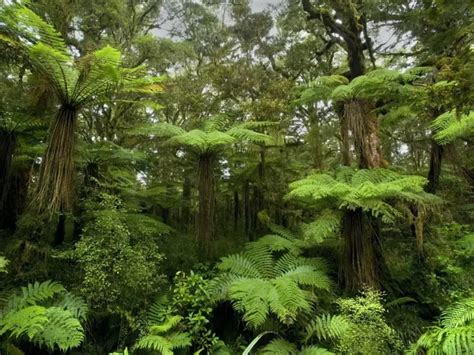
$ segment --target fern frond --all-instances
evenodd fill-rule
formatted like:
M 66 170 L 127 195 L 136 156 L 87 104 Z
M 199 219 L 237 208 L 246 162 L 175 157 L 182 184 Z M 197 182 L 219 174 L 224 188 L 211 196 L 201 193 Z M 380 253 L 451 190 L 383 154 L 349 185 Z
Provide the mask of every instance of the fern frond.
M 164 336 L 156 335 L 146 335 L 139 339 L 139 340 L 135 346 L 136 349 L 148 349 L 158 351 L 164 355 L 173 355 L 173 345 L 171 341 Z
M 45 300 L 50 299 L 57 294 L 65 292 L 65 288 L 60 284 L 56 282 L 49 280 L 41 283 L 37 282 L 33 284 L 29 284 L 25 287 L 21 287 L 21 294 L 11 296 L 7 303 L 7 311 L 16 310 L 29 305 L 34 305 Z
M 276 354 L 281 355 L 292 355 L 297 353 L 297 349 L 296 345 L 285 340 L 281 338 L 277 338 L 268 343 L 267 345 L 262 348 L 260 352 L 263 354 L 270 355 Z
M 351 327 L 350 321 L 341 315 L 332 315 L 326 314 L 321 316 L 316 317 L 306 328 L 306 340 L 308 340 L 314 336 L 321 340 L 332 340 L 340 338 L 343 334 L 349 331 Z
M 473 330 L 474 332 L 474 297 L 470 298 L 464 299 L 447 308 L 442 314 L 441 319 L 441 323 L 443 327 L 448 328 L 453 328 L 463 326 L 472 323 Z
M 150 326 L 150 332 L 153 334 L 160 334 L 165 333 L 169 331 L 181 322 L 182 318 L 181 316 L 177 315 L 173 315 L 168 317 L 167 317 L 165 321 L 161 324 L 155 325 Z
M 306 241 L 310 241 L 316 243 L 321 243 L 326 239 L 330 237 L 335 236 L 340 229 L 341 225 L 341 215 L 335 211 L 327 209 L 323 211 L 319 217 L 313 222 L 308 224 L 303 224 L 302 227 L 303 236 Z
M 79 321 L 70 311 L 57 307 L 50 307 L 46 310 L 46 314 L 48 321 L 40 331 L 35 334 L 33 341 L 45 346 L 52 350 L 53 350 L 57 347 L 63 351 L 79 346 L 84 338 L 83 329 Z
M 469 137 L 474 135 L 474 111 L 472 111 L 468 114 L 457 117 L 454 111 L 450 111 L 443 114 L 439 116 L 432 122 L 431 127 L 436 133 L 433 137 L 441 144 L 446 144 L 450 142 L 459 137 Z
M 7 333 L 11 334 L 12 337 L 18 338 L 26 334 L 30 340 L 31 339 L 42 330 L 48 321 L 47 310 L 45 307 L 33 305 L 23 308 L 17 311 L 7 313 L 0 321 L 0 335 Z
M 303 347 L 301 351 L 297 354 L 300 355 L 333 355 L 336 353 L 331 352 L 324 348 L 316 346 L 310 346 L 306 347 Z

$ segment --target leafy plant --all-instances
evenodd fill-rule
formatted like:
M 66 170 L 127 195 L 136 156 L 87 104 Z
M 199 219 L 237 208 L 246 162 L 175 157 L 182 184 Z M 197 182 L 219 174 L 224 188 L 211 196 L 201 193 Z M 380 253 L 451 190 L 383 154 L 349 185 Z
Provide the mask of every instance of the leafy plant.
M 254 242 L 247 244 L 243 253 L 223 257 L 217 268 L 223 273 L 214 281 L 214 291 L 219 299 L 229 299 L 236 311 L 243 314 L 243 319 L 249 326 L 256 328 L 261 327 L 272 313 L 282 324 L 292 324 L 300 313 L 310 312 L 316 295 L 310 289 L 329 290 L 330 281 L 326 273 L 326 263 L 320 258 L 303 258 L 301 249 L 297 246 L 294 240 L 289 240 L 277 235 L 267 235 Z
M 29 284 L 21 289 L 21 293 L 12 295 L 8 300 L 0 315 L 0 335 L 5 335 L 11 340 L 25 339 L 40 346 L 44 346 L 51 350 L 58 349 L 65 351 L 79 346 L 84 338 L 84 332 L 81 322 L 85 320 L 88 308 L 82 299 L 67 292 L 61 284 L 50 281 L 39 283 Z
M 449 355 L 469 353 L 474 347 L 474 298 L 470 297 L 459 301 L 445 309 L 441 316 L 440 325 L 431 328 L 421 336 L 417 342 L 410 349 L 410 354 L 418 354 L 421 352 L 426 352 L 430 354 L 447 354 Z

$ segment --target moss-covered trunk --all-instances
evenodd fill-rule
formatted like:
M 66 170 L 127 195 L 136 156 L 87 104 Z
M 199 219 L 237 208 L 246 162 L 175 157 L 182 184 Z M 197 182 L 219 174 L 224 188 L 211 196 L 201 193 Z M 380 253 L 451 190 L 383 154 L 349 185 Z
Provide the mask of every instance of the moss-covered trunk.
M 199 207 L 197 224 L 197 240 L 200 247 L 205 254 L 209 256 L 211 249 L 211 242 L 214 236 L 215 228 L 215 213 L 216 185 L 214 171 L 215 156 L 212 154 L 203 154 L 199 156 L 198 173 Z
M 62 106 L 59 110 L 50 128 L 49 133 L 48 145 L 41 163 L 38 185 L 36 191 L 32 208 L 39 212 L 47 212 L 51 214 L 55 212 L 72 212 L 74 183 L 74 163 L 73 158 L 75 138 L 74 137 L 77 114 L 75 108 L 68 106 Z

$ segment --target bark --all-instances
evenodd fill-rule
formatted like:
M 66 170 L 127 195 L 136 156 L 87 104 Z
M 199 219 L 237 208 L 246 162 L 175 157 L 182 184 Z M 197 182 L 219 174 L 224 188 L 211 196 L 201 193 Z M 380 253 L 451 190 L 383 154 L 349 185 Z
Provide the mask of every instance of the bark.
M 234 191 L 233 201 L 233 205 L 234 225 L 234 230 L 235 232 L 238 230 L 240 215 L 241 217 L 240 200 L 240 199 L 238 191 Z
M 371 102 L 363 100 L 353 100 L 345 104 L 345 115 L 351 131 L 353 135 L 355 149 L 358 157 L 359 168 L 366 169 L 378 168 L 383 166 L 383 156 L 381 146 L 378 119 L 373 111 L 374 107 Z
M 214 172 L 215 157 L 211 154 L 202 154 L 199 158 L 199 180 L 198 184 L 199 196 L 199 210 L 198 215 L 197 238 L 198 243 L 203 252 L 207 255 L 210 255 L 211 242 L 214 236 L 215 230 L 215 202 L 216 186 Z
M 345 242 L 343 245 L 343 261 L 340 270 L 340 280 L 346 289 L 354 292 L 364 286 L 369 286 L 375 288 L 379 288 L 384 268 L 383 256 L 380 241 L 380 229 L 377 221 L 359 209 L 354 211 L 347 211 L 343 218 L 343 235 Z
M 181 216 L 182 224 L 186 230 L 188 228 L 190 224 L 190 220 L 191 212 L 190 214 L 191 198 L 191 181 L 189 177 L 185 176 L 183 183 L 182 199 L 183 203 L 182 207 L 181 208 Z
M 309 112 L 310 123 L 309 142 L 312 149 L 313 155 L 312 153 L 313 159 L 313 166 L 315 169 L 322 170 L 323 168 L 323 158 L 322 139 L 320 129 L 319 119 L 315 105 L 312 107 L 310 107 L 310 114 Z
M 3 228 L 6 222 L 7 208 L 7 198 L 10 192 L 11 180 L 11 164 L 13 156 L 14 151 L 16 146 L 16 136 L 9 132 L 5 132 L 1 131 L 0 134 L 0 229 Z
M 73 181 L 74 177 L 74 164 L 73 157 L 75 140 L 74 136 L 77 114 L 75 108 L 70 106 L 65 105 L 60 108 L 50 128 L 48 144 L 46 151 L 41 163 L 38 185 L 33 202 L 33 209 L 40 213 L 47 212 L 51 215 L 55 212 L 72 212 L 74 189 Z
M 431 144 L 430 159 L 430 163 L 428 177 L 428 183 L 425 190 L 430 193 L 435 194 L 437 190 L 439 185 L 439 181 L 441 173 L 442 161 L 444 150 L 443 146 L 439 145 L 433 138 Z

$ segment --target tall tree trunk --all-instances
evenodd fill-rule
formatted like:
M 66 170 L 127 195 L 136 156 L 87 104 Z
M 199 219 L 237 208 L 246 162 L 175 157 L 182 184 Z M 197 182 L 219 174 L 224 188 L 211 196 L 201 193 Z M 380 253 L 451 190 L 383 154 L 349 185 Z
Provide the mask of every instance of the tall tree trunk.
M 430 161 L 428 177 L 428 183 L 425 189 L 427 192 L 435 194 L 437 190 L 441 173 L 442 159 L 443 157 L 444 147 L 440 145 L 433 139 L 431 140 Z
M 183 184 L 182 199 L 181 216 L 181 220 L 185 230 L 189 229 L 190 222 L 190 218 L 191 194 L 191 182 L 190 177 L 186 175 L 184 178 Z
M 347 211 L 343 218 L 343 229 L 342 233 L 345 240 L 343 247 L 343 264 L 340 270 L 340 277 L 341 281 L 347 290 L 354 291 L 358 290 L 362 286 L 379 287 L 384 267 L 382 251 L 380 241 L 378 222 L 360 209 L 353 211 Z
M 356 290 L 365 285 L 378 288 L 382 277 L 384 261 L 381 246 L 379 221 L 373 218 L 367 213 L 360 210 L 353 211 L 347 210 L 344 215 L 342 234 L 345 240 L 343 247 L 343 259 L 340 270 L 340 278 L 347 290 Z M 377 117 L 373 112 L 373 104 L 366 101 L 358 100 L 346 102 L 344 114 L 353 136 L 354 144 L 358 159 L 359 168 L 365 169 L 380 168 L 383 163 L 383 158 L 380 141 Z
M 0 131 L 0 229 L 5 228 L 7 223 L 6 218 L 8 213 L 6 209 L 8 208 L 7 203 L 7 197 L 10 193 L 11 181 L 11 164 L 13 156 L 14 151 L 16 146 L 16 136 L 9 132 Z
M 241 214 L 240 201 L 239 194 L 237 190 L 234 191 L 233 202 L 234 228 L 234 232 L 238 231 L 239 221 Z
M 366 169 L 378 168 L 383 166 L 383 158 L 379 133 L 379 126 L 377 118 L 373 111 L 374 107 L 371 102 L 362 100 L 356 100 L 345 103 L 345 115 L 354 139 L 354 144 L 358 159 L 359 168 Z
M 216 186 L 214 172 L 215 155 L 211 154 L 202 154 L 199 158 L 199 179 L 198 185 L 199 195 L 199 208 L 198 217 L 197 240 L 200 247 L 206 255 L 210 255 L 211 242 L 214 236 L 215 228 L 215 212 Z
M 313 166 L 315 169 L 322 170 L 323 166 L 323 160 L 322 138 L 320 130 L 320 126 L 319 119 L 317 111 L 316 104 L 309 108 L 310 110 L 309 114 L 310 122 L 309 143 L 312 149 L 313 155 L 312 153 L 313 159 Z
M 45 212 L 52 214 L 55 212 L 71 212 L 73 203 L 74 187 L 73 181 L 74 177 L 74 162 L 73 158 L 75 141 L 74 137 L 77 113 L 74 107 L 64 105 L 59 110 L 50 128 L 49 133 L 48 145 L 44 156 L 41 163 L 38 185 L 33 202 L 33 209 L 40 213 Z

